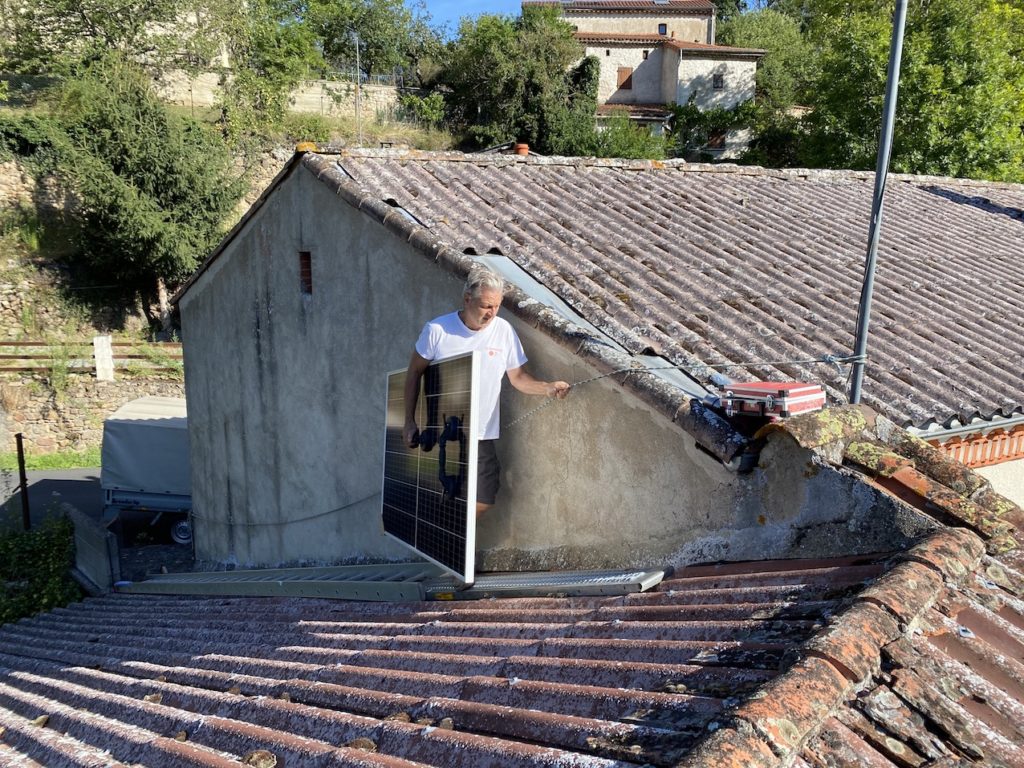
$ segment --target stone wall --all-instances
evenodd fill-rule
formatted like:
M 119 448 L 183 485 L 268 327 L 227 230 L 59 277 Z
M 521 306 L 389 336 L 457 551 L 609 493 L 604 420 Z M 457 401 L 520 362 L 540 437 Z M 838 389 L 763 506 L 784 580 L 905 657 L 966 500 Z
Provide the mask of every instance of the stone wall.
M 32 377 L 4 378 L 0 383 L 0 451 L 15 451 L 15 434 L 23 433 L 26 452 L 45 453 L 68 450 L 80 450 L 101 445 L 103 420 L 127 402 L 142 396 L 184 397 L 183 382 L 153 378 L 125 378 L 112 382 L 99 382 L 91 375 L 71 375 L 67 388 L 58 397 L 41 381 Z
M 319 114 L 326 116 L 346 116 L 355 117 L 356 91 L 354 82 L 327 80 L 309 80 L 301 83 L 290 95 L 289 109 L 294 112 Z M 193 108 L 214 106 L 220 98 L 219 76 L 214 73 L 204 73 L 191 78 L 186 73 L 174 73 L 157 84 L 157 90 L 161 97 L 172 103 Z M 363 84 L 360 95 L 360 108 L 363 119 L 372 119 L 379 114 L 391 114 L 398 102 L 398 89 L 391 85 Z
M 73 209 L 74 201 L 66 191 L 61 189 L 54 178 L 46 177 L 37 181 L 17 160 L 0 161 L 0 212 L 5 213 L 19 208 L 26 209 L 34 209 L 42 215 L 60 213 Z

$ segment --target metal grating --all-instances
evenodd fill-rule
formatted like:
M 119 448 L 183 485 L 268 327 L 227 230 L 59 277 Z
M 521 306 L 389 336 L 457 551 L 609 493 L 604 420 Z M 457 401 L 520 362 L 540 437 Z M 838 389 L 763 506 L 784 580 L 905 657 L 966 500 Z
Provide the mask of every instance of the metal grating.
M 451 584 L 432 583 L 425 586 L 429 599 L 483 599 L 495 597 L 580 596 L 620 595 L 645 591 L 659 584 L 665 576 L 665 570 L 655 570 L 621 571 L 608 570 L 604 571 L 583 571 L 520 573 L 479 574 L 471 587 L 454 591 Z
M 402 602 L 432 600 L 469 600 L 508 597 L 620 595 L 645 591 L 661 582 L 665 574 L 663 570 L 588 571 L 479 574 L 475 584 L 468 588 L 445 573 L 441 568 L 429 563 L 412 563 L 308 568 L 275 569 L 157 575 L 141 582 L 117 582 L 115 590 L 122 593 L 228 596 L 279 596 L 325 598 L 388 602 Z

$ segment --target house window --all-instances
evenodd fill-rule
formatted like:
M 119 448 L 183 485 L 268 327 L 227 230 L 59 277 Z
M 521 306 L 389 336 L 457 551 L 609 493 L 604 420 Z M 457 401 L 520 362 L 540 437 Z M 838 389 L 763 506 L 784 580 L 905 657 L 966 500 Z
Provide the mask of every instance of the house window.
M 617 88 L 624 90 L 632 90 L 632 81 L 633 67 L 619 67 L 617 71 Z
M 726 147 L 726 130 L 721 129 L 709 133 L 707 141 L 706 148 L 716 150 L 724 150 Z
M 299 251 L 299 266 L 300 290 L 303 295 L 311 295 L 313 286 L 312 279 L 312 275 L 311 252 L 305 251 Z
M 714 74 L 713 77 L 712 86 L 714 90 L 721 90 L 725 88 L 725 79 L 723 74 Z
M 611 52 L 610 49 L 606 49 L 606 54 L 605 52 L 606 57 L 610 57 Z
M 643 50 L 642 52 L 642 56 L 643 60 L 647 60 L 648 58 L 648 52 L 647 50 Z
M 658 35 L 667 35 L 667 23 L 659 23 L 658 26 Z

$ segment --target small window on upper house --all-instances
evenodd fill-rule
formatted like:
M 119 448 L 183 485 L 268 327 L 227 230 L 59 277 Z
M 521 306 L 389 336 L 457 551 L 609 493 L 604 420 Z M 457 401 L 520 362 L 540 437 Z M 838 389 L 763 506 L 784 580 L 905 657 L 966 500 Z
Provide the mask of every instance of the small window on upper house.
M 650 53 L 646 50 L 643 50 L 642 52 L 642 56 L 643 60 L 647 60 L 648 58 L 648 53 Z
M 725 88 L 725 79 L 723 74 L 714 74 L 713 77 L 712 86 L 714 90 L 721 90 Z
M 605 52 L 606 57 L 608 57 L 612 54 L 611 53 L 610 49 L 606 49 L 606 54 Z
M 660 23 L 658 26 L 658 35 L 667 35 L 667 23 Z
M 726 148 L 726 138 L 727 132 L 723 128 L 709 133 L 706 145 L 706 149 L 723 150 Z
M 313 286 L 312 279 L 312 275 L 311 252 L 305 251 L 299 251 L 299 266 L 300 288 L 301 293 L 305 295 L 311 295 Z
M 619 67 L 617 71 L 617 87 L 620 89 L 627 90 L 632 89 L 632 81 L 633 67 Z

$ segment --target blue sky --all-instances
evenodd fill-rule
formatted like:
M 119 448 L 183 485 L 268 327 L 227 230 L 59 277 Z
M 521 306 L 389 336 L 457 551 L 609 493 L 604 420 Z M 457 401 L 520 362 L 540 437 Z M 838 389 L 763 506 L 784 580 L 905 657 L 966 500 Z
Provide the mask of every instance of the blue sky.
M 425 0 L 426 7 L 432 18 L 434 24 L 438 26 L 447 25 L 451 34 L 456 31 L 459 19 L 464 16 L 476 16 L 483 13 L 494 13 L 510 15 L 518 15 L 521 7 L 521 0 Z

